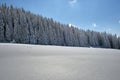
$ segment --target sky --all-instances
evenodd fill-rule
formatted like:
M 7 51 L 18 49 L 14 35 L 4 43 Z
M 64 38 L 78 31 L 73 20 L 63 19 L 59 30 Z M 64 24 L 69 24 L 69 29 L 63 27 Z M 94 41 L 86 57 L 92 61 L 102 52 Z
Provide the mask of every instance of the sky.
M 86 30 L 88 29 L 96 31 L 102 32 L 106 31 L 107 33 L 116 34 L 120 36 L 120 0 L 0 0 L 0 4 L 5 3 L 9 6 L 9 5 L 13 5 L 15 7 L 19 8 L 23 8 L 28 11 L 32 11 L 30 12 L 41 15 L 49 18 L 53 18 L 54 20 L 64 24 L 71 24 L 77 26 L 79 28 Z

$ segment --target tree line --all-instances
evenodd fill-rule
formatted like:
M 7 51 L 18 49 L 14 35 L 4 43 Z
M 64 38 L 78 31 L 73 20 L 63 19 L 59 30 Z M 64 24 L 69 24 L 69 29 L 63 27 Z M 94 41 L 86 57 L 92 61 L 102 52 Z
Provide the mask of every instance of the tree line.
M 109 34 L 105 32 L 99 32 L 88 30 L 84 31 L 86 30 L 78 29 L 78 28 L 71 25 L 70 27 L 68 24 L 62 24 L 53 20 L 52 18 L 42 17 L 44 16 L 34 14 L 29 11 L 26 11 L 22 8 L 15 8 L 11 5 L 12 6 L 6 6 L 6 4 L 2 4 L 1 6 L 0 4 L 0 42 L 11 42 L 16 43 L 33 44 L 50 45 L 70 46 L 87 47 L 94 47 L 111 48 L 120 49 L 120 37 L 118 37 L 115 35 Z

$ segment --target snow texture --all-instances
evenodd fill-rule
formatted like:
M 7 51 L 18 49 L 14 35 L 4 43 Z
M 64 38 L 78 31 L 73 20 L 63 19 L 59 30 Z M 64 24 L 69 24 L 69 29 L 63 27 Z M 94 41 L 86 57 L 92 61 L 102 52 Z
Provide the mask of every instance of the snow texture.
M 0 80 L 120 80 L 120 50 L 110 49 L 91 48 L 73 47 L 49 46 L 39 45 L 35 45 L 15 44 L 6 44 L 1 43 L 0 46 Z

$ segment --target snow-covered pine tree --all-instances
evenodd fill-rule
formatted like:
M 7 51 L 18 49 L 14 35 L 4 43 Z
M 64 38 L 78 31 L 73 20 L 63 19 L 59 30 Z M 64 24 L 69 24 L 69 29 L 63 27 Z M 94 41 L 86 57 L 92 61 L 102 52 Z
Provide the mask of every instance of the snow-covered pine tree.
M 4 25 L 3 18 L 4 14 L 3 16 L 3 10 L 2 9 L 4 8 L 0 7 L 0 42 L 5 42 L 5 34 Z
M 52 18 L 48 18 L 38 15 L 36 15 L 30 12 L 31 11 L 26 11 L 22 8 L 15 8 L 11 5 L 10 7 L 7 7 L 6 4 L 2 4 L 0 7 L 0 42 L 8 42 L 25 43 L 35 44 L 50 45 L 54 45 L 71 46 L 79 46 L 83 47 L 88 46 L 96 47 L 113 48 L 120 49 L 120 37 L 118 37 L 115 35 L 108 34 L 105 32 L 100 33 L 100 32 L 91 31 L 89 30 L 85 31 L 81 29 L 79 29 L 73 25 L 69 26 L 68 24 L 62 24 L 53 20 Z

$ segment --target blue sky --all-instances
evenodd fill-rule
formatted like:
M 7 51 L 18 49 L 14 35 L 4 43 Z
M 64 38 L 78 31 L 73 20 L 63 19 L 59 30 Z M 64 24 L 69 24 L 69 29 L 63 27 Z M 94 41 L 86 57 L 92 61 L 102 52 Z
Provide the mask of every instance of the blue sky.
M 8 5 L 12 5 L 11 4 L 15 7 L 24 8 L 24 9 L 32 12 L 33 13 L 42 15 L 46 17 L 53 18 L 55 20 L 65 24 L 72 24 L 77 26 L 81 28 L 86 30 L 88 29 L 102 32 L 105 31 L 114 34 L 120 35 L 120 0 L 0 0 L 0 4 L 5 3 Z

